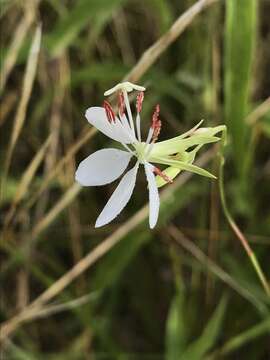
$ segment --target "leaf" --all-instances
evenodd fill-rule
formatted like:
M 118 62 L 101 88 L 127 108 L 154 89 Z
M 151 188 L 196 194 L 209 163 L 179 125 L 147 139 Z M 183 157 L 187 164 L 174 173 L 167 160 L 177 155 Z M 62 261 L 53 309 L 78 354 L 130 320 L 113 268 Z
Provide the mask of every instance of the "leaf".
M 162 33 L 168 29 L 173 20 L 173 16 L 171 8 L 168 1 L 164 0 L 153 0 L 150 2 L 145 2 L 145 5 L 150 7 L 150 11 L 152 11 L 155 15 L 157 14 L 159 18 L 159 28 L 161 33 Z
M 247 126 L 245 122 L 245 117 L 247 114 L 250 89 L 251 68 L 254 51 L 254 40 L 256 32 L 257 14 L 257 0 L 226 0 L 226 21 L 225 44 L 225 119 L 229 134 L 231 135 L 235 165 L 240 173 L 243 171 L 243 160 L 246 153 L 247 135 Z
M 95 63 L 87 66 L 87 67 L 80 69 L 76 69 L 72 71 L 71 84 L 72 88 L 76 88 L 82 84 L 87 83 L 89 86 L 89 82 L 96 81 L 103 82 L 107 84 L 113 82 L 113 81 L 118 82 L 119 79 L 123 78 L 126 72 L 127 72 L 127 68 L 121 63 L 111 62 L 103 62 L 101 63 Z
M 221 330 L 222 325 L 227 303 L 227 298 L 223 297 L 220 302 L 211 318 L 204 329 L 200 337 L 191 344 L 181 356 L 179 359 L 188 360 L 195 360 L 202 359 L 205 354 L 211 349 L 215 342 Z
M 80 0 L 74 3 L 77 4 L 62 18 L 59 21 L 52 33 L 47 37 L 46 42 L 50 53 L 53 57 L 58 56 L 72 43 L 82 29 L 88 24 L 91 26 L 92 34 L 99 30 L 101 25 L 99 20 L 102 19 L 102 25 L 104 25 L 111 15 L 114 10 L 124 2 L 124 0 L 112 0 L 108 2 L 107 0 Z
M 186 341 L 186 333 L 185 329 L 186 325 L 184 321 L 184 307 L 183 300 L 181 295 L 176 295 L 173 299 L 170 307 L 166 324 L 166 357 L 165 355 L 166 360 L 179 360 L 182 353 L 185 347 Z

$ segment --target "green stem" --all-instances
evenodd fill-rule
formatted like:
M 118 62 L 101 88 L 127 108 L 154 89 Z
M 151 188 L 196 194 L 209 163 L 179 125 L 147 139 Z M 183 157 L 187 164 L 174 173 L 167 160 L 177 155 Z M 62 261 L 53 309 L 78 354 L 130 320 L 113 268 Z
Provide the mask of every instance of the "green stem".
M 224 187 L 224 168 L 225 160 L 223 155 L 223 151 L 226 141 L 226 136 L 227 134 L 225 129 L 222 136 L 222 143 L 220 153 L 219 181 L 219 187 L 222 207 L 227 220 L 236 236 L 240 241 L 246 252 L 251 262 L 252 266 L 253 266 L 262 285 L 267 295 L 270 297 L 270 288 L 266 278 L 262 269 L 259 263 L 255 254 L 251 248 L 247 240 L 242 232 L 234 220 L 227 206 Z

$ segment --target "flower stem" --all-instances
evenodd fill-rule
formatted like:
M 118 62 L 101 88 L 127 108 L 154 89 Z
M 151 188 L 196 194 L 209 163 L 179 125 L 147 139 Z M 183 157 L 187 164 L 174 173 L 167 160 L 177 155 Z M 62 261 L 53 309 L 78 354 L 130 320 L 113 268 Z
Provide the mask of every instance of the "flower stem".
M 224 182 L 224 168 L 225 160 L 223 154 L 224 147 L 226 142 L 226 129 L 224 129 L 222 136 L 222 142 L 219 155 L 220 155 L 219 179 L 219 188 L 221 200 L 222 207 L 226 218 L 233 231 L 237 237 L 240 241 L 246 252 L 251 262 L 252 266 L 253 266 L 262 285 L 269 298 L 270 296 L 270 287 L 268 283 L 265 275 L 259 263 L 255 254 L 251 248 L 246 238 L 234 220 L 228 208 L 225 195 Z

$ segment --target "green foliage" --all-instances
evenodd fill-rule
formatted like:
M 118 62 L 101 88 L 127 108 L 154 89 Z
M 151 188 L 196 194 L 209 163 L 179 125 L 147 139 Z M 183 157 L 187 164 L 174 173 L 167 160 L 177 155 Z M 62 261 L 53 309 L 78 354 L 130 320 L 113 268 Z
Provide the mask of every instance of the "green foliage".
M 53 57 L 59 56 L 67 47 L 71 45 L 82 29 L 89 23 L 92 29 L 92 33 L 97 37 L 101 30 L 113 13 L 125 0 L 113 0 L 109 2 L 106 0 L 78 0 L 72 10 L 66 13 L 59 21 L 52 33 L 47 37 L 47 44 L 49 51 Z
M 36 76 L 29 102 L 25 106 L 25 124 L 19 137 L 0 202 L 1 244 L 1 320 L 7 320 L 53 285 L 53 289 L 64 283 L 68 285 L 46 304 L 43 317 L 31 319 L 20 326 L 10 338 L 3 355 L 6 359 L 75 360 L 85 359 L 148 360 L 192 360 L 228 358 L 262 359 L 269 358 L 269 320 L 270 304 L 237 237 L 229 228 L 221 209 L 216 179 L 209 179 L 196 174 L 209 177 L 218 176 L 218 150 L 224 114 L 229 136 L 226 148 L 225 189 L 228 207 L 236 211 L 236 220 L 256 255 L 269 282 L 269 236 L 270 230 L 269 163 L 270 118 L 267 109 L 252 122 L 244 120 L 251 109 L 255 111 L 269 94 L 266 69 L 270 66 L 268 37 L 270 32 L 268 0 L 235 0 L 217 1 L 202 12 L 173 44 L 164 50 L 156 62 L 137 82 L 147 88 L 141 116 L 143 140 L 147 135 L 155 104 L 160 103 L 162 126 L 156 156 L 168 149 L 161 170 L 174 179 L 172 186 L 159 178 L 163 192 L 158 225 L 153 231 L 149 230 L 146 207 L 148 196 L 144 174 L 140 172 L 133 197 L 127 207 L 114 223 L 99 229 L 94 228 L 95 220 L 117 183 L 78 191 L 72 200 L 63 206 L 63 199 L 74 186 L 74 172 L 79 162 L 98 148 L 117 146 L 99 133 L 80 143 L 91 128 L 84 118 L 85 108 L 102 104 L 104 91 L 125 77 L 147 49 L 167 31 L 182 12 L 188 9 L 196 1 L 144 0 L 41 0 L 33 24 L 23 41 L 3 92 L 0 117 L 0 161 L 4 164 L 15 118 L 23 93 L 24 71 L 32 36 L 37 23 L 42 23 L 42 44 Z M 5 61 L 19 24 L 31 1 L 1 0 L 1 61 Z M 50 133 L 53 141 L 19 203 L 13 208 L 15 195 L 25 170 Z M 73 280 L 68 270 L 80 271 L 82 265 L 79 261 L 103 246 L 112 234 L 119 234 L 118 242 Z M 46 309 L 78 299 L 90 293 L 91 301 L 53 313 L 46 313 Z M 171 236 L 171 227 L 177 227 L 194 247 L 192 252 Z M 205 119 L 203 125 L 208 131 L 191 135 L 189 131 L 201 119 Z M 38 193 L 48 175 L 56 171 L 42 193 Z M 202 252 L 209 263 L 200 260 L 195 251 Z M 175 143 L 183 142 L 174 154 Z M 129 230 L 130 218 L 136 225 Z M 229 293 L 230 304 L 222 295 Z M 165 38 L 165 42 L 172 34 L 170 29 Z
M 220 333 L 226 308 L 226 304 L 227 302 L 225 296 L 220 302 L 209 321 L 206 325 L 202 333 L 197 340 L 196 340 L 190 345 L 188 347 L 181 356 L 180 359 L 194 360 L 198 359 L 202 359 L 209 349 L 214 345 L 216 340 Z
M 166 326 L 166 360 L 179 360 L 186 346 L 186 332 L 187 334 L 186 328 L 188 325 L 185 320 L 184 316 L 185 312 L 185 305 L 183 301 L 183 295 L 179 294 L 174 297 L 170 306 Z
M 249 136 L 248 129 L 245 123 L 245 118 L 249 110 L 251 83 L 251 69 L 254 58 L 254 43 L 256 34 L 257 16 L 257 0 L 226 0 L 226 21 L 225 44 L 225 78 L 224 87 L 225 95 L 225 118 L 232 140 L 233 156 L 238 175 L 243 174 L 247 149 L 247 144 L 249 140 Z

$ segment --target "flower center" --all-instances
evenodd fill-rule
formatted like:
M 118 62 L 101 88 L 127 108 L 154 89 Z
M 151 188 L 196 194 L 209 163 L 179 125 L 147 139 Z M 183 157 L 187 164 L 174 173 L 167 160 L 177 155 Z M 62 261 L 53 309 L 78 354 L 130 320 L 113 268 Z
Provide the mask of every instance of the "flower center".
M 144 163 L 146 161 L 150 154 L 149 153 L 149 144 L 147 144 L 144 142 L 138 142 L 133 144 L 134 149 L 135 149 L 137 159 L 138 158 L 139 163 Z

